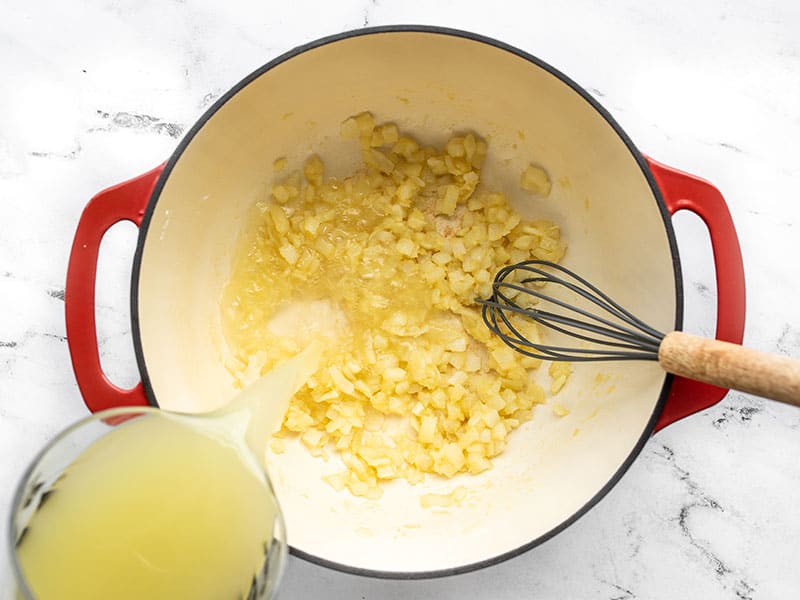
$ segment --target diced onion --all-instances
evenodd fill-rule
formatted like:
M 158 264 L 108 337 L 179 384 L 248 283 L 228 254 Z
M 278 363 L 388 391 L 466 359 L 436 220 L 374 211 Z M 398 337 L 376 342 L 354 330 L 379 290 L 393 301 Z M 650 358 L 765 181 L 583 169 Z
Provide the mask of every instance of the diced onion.
M 243 232 L 222 299 L 223 328 L 232 356 L 224 363 L 240 386 L 299 350 L 310 337 L 326 335 L 330 342 L 322 367 L 292 400 L 278 438 L 271 443 L 272 452 L 282 452 L 285 438 L 297 435 L 312 454 L 324 457 L 327 450 L 340 458 L 346 469 L 325 478 L 335 489 L 370 498 L 381 497 L 381 482 L 400 477 L 415 485 L 429 472 L 446 477 L 488 470 L 513 430 L 530 418 L 533 406 L 545 402 L 545 392 L 532 377 L 542 361 L 517 354 L 489 332 L 482 321 L 475 296 L 491 293 L 491 277 L 506 264 L 538 256 L 558 261 L 566 251 L 557 224 L 524 220 L 510 208 L 506 195 L 480 188 L 480 169 L 487 153 L 486 142 L 473 133 L 451 138 L 442 148 L 424 147 L 390 123 L 377 125 L 371 113 L 361 113 L 342 122 L 341 135 L 360 145 L 365 168 L 345 178 L 325 178 L 325 165 L 317 155 L 308 158 L 302 169 L 272 184 L 268 198 L 259 199 L 254 225 Z M 270 325 L 282 309 L 307 299 L 328 303 L 330 310 L 308 310 L 309 321 L 274 332 Z M 543 195 L 549 194 L 549 179 L 545 171 L 532 165 L 522 174 L 522 187 Z M 463 487 L 449 494 L 422 496 L 422 505 L 446 507 L 463 499 Z M 569 365 L 554 362 L 550 369 L 552 395 L 560 391 L 572 371 Z M 540 339 L 536 324 L 521 319 L 513 324 L 532 341 Z M 336 313 L 343 326 L 320 334 Z M 388 428 L 390 419 L 406 420 L 408 427 Z M 287 167 L 285 159 L 274 162 L 276 171 Z M 554 404 L 556 415 L 567 409 Z

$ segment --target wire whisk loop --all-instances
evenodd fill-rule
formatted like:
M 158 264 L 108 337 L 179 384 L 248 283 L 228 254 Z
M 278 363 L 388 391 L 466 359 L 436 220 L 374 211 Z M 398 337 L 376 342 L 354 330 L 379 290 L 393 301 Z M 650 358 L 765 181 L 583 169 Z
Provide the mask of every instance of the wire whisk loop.
M 475 299 L 482 307 L 482 317 L 487 327 L 513 349 L 527 356 L 544 360 L 581 362 L 619 360 L 658 360 L 658 351 L 664 334 L 642 321 L 586 280 L 563 266 L 544 260 L 531 260 L 503 267 L 494 278 L 492 296 L 488 299 Z M 520 331 L 519 317 L 532 320 L 549 329 L 582 341 L 581 348 L 547 344 L 530 339 Z M 590 303 L 590 310 L 555 297 L 560 288 L 572 292 Z

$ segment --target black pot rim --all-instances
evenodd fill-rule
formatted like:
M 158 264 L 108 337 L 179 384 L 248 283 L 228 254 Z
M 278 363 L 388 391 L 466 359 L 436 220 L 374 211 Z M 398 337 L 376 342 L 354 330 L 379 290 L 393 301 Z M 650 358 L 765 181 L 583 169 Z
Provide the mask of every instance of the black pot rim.
M 675 330 L 680 330 L 683 320 L 683 287 L 678 249 L 670 215 L 660 191 L 643 155 L 608 111 L 581 86 L 561 72 L 533 55 L 500 41 L 476 33 L 438 26 L 418 25 L 389 25 L 347 31 L 324 37 L 292 49 L 267 63 L 244 78 L 216 101 L 200 118 L 183 138 L 165 165 L 151 194 L 140 228 L 133 263 L 131 293 L 132 334 L 135 354 L 148 402 L 154 406 L 159 406 L 149 377 L 141 341 L 138 300 L 140 272 L 144 243 L 160 194 L 175 165 L 193 139 L 211 117 L 235 95 L 253 81 L 275 67 L 300 54 L 319 47 L 355 37 L 387 33 L 410 32 L 454 36 L 489 45 L 520 57 L 543 69 L 559 79 L 584 99 L 609 124 L 624 143 L 636 161 L 647 181 L 656 200 L 666 230 L 672 258 L 676 296 Z M 574 523 L 600 501 L 619 481 L 640 453 L 652 433 L 665 404 L 673 379 L 671 375 L 666 375 L 655 407 L 636 444 L 626 459 L 604 486 L 570 517 L 546 533 L 510 551 L 479 561 L 456 567 L 427 571 L 390 571 L 361 568 L 321 558 L 290 546 L 290 554 L 321 566 L 346 573 L 377 578 L 405 580 L 436 578 L 461 574 L 498 564 L 526 552 L 550 539 Z

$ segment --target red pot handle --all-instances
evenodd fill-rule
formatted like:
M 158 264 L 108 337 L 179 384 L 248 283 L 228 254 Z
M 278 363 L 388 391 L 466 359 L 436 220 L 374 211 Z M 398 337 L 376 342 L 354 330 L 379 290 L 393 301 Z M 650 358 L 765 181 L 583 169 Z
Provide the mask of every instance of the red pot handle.
M 128 220 L 139 226 L 141 222 L 152 191 L 164 164 L 146 173 L 100 192 L 89 201 L 80 218 L 70 254 L 65 291 L 65 308 L 67 341 L 77 382 L 87 407 L 93 412 L 120 406 L 143 406 L 149 404 L 141 383 L 128 390 L 122 389 L 110 382 L 102 371 L 97 343 L 95 312 L 95 290 L 97 263 L 100 243 L 106 231 L 117 222 Z
M 680 210 L 690 210 L 703 220 L 709 231 L 713 253 L 717 288 L 717 314 L 716 339 L 741 344 L 743 337 L 745 318 L 745 285 L 743 264 L 740 247 L 731 215 L 720 191 L 707 181 L 661 164 L 649 158 L 645 157 L 670 213 L 674 214 Z M 727 389 L 675 376 L 663 410 L 655 426 L 656 431 L 682 418 L 714 405 L 726 395 Z

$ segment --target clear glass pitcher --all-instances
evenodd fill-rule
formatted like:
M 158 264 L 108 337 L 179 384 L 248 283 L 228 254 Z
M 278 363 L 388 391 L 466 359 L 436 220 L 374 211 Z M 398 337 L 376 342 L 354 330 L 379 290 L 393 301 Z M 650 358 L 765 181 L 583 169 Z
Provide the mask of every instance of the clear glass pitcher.
M 34 518 L 46 503 L 58 497 L 60 485 L 67 486 L 67 479 L 79 469 L 70 467 L 86 464 L 89 449 L 106 448 L 113 441 L 115 458 L 120 448 L 120 433 L 130 436 L 132 426 L 140 427 L 144 420 L 164 420 L 157 423 L 148 421 L 148 426 L 173 427 L 183 419 L 202 419 L 201 416 L 171 415 L 157 409 L 137 407 L 114 409 L 98 413 L 71 426 L 62 432 L 38 454 L 27 469 L 16 489 L 12 501 L 6 542 L 11 574 L 11 589 L 6 589 L 0 597 L 36 600 L 37 574 L 25 563 L 24 550 L 31 523 L 39 524 Z M 240 511 L 234 515 L 237 526 L 230 526 L 231 531 L 253 531 L 253 527 L 264 529 L 256 554 L 252 554 L 255 567 L 247 581 L 234 581 L 236 593 L 231 596 L 252 599 L 265 599 L 273 597 L 285 566 L 287 549 L 285 525 L 268 476 L 259 460 L 249 460 L 248 472 L 266 488 L 265 493 L 272 505 L 261 514 L 261 499 L 251 504 L 257 513 L 252 520 L 246 514 L 242 522 Z M 202 474 L 210 480 L 202 484 L 212 492 L 224 484 L 229 474 L 210 472 Z M 198 563 L 198 570 L 214 568 L 215 553 L 207 553 Z M 95 515 L 72 514 L 72 531 L 81 531 L 80 518 L 94 519 Z M 125 578 L 137 577 L 133 568 L 113 583 L 124 586 Z M 40 542 L 48 536 L 45 521 L 36 536 Z M 83 566 L 92 580 L 101 573 L 92 573 L 94 565 L 87 562 Z M 229 539 L 222 545 L 233 549 L 240 539 Z M 154 445 L 146 436 L 139 441 L 144 449 Z M 127 529 L 132 529 L 129 515 L 122 514 Z M 226 551 L 220 546 L 218 556 L 222 559 Z M 58 593 L 59 600 L 67 600 L 67 596 Z M 38 600 L 50 600 L 49 596 L 42 595 Z M 144 517 L 142 527 L 146 528 L 148 519 Z M 224 518 L 231 520 L 229 510 Z M 101 574 L 109 578 L 107 569 Z M 205 573 L 195 571 L 199 578 Z M 169 522 L 169 516 L 159 515 Z M 49 506 L 51 515 L 56 508 Z M 213 479 L 221 476 L 219 483 Z M 159 448 L 151 447 L 154 453 Z

